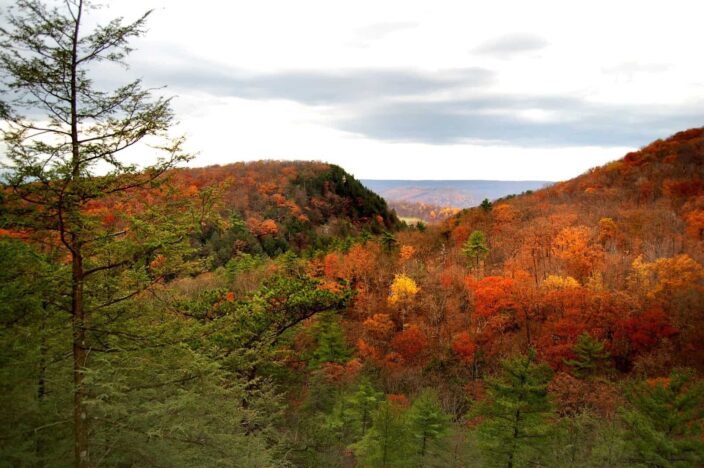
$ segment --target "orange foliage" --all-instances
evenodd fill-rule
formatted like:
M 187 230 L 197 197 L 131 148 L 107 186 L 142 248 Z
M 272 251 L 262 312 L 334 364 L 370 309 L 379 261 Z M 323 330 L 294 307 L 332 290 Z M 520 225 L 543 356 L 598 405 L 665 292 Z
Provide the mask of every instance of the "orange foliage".
M 415 255 L 416 251 L 414 247 L 410 245 L 402 245 L 400 248 L 399 256 L 400 260 L 404 262 L 410 259 Z
M 475 309 L 478 316 L 483 317 L 488 317 L 506 311 L 513 311 L 517 309 L 519 305 L 513 300 L 513 295 L 515 283 L 513 279 L 496 276 L 491 276 L 479 280 L 474 287 Z
M 387 341 L 393 332 L 395 325 L 391 318 L 388 314 L 378 313 L 364 321 L 363 326 L 367 333 L 372 337 L 378 340 Z
M 337 253 L 330 253 L 325 256 L 324 261 L 324 275 L 328 278 L 343 278 L 341 262 L 340 257 Z
M 364 340 L 360 338 L 357 342 L 357 349 L 360 357 L 364 359 L 375 361 L 379 359 L 380 354 L 377 348 L 369 344 Z
M 700 240 L 704 239 L 704 210 L 695 210 L 687 214 L 686 218 L 687 226 L 687 232 L 693 239 Z
M 596 268 L 600 266 L 604 258 L 604 254 L 600 247 L 596 246 L 590 245 L 590 230 L 585 226 L 578 226 L 564 228 L 553 241 L 553 253 L 564 262 L 568 272 L 577 278 L 581 279 L 587 276 Z
M 469 237 L 469 236 L 472 231 L 470 227 L 466 225 L 460 225 L 452 230 L 451 235 L 452 239 L 456 246 L 462 246 L 466 241 Z

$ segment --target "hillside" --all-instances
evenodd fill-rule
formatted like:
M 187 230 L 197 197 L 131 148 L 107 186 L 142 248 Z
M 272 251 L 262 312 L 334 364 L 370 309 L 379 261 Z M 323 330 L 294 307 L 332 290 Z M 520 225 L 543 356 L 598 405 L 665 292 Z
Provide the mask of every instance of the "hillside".
M 388 208 L 384 200 L 366 188 L 352 176 L 337 166 L 310 162 L 259 161 L 201 168 L 178 169 L 169 174 L 173 184 L 195 201 L 199 219 L 194 220 L 201 228 L 197 239 L 202 245 L 205 255 L 215 255 L 215 266 L 222 264 L 238 252 L 254 254 L 265 253 L 273 257 L 290 249 L 298 252 L 307 249 L 320 248 L 339 238 L 363 233 L 375 234 L 398 228 L 398 219 Z

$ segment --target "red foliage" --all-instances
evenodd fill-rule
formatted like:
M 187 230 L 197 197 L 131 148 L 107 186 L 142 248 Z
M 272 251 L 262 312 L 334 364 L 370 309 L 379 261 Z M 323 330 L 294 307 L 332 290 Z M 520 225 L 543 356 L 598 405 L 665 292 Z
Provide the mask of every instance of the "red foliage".
M 474 355 L 477 349 L 477 345 L 472 338 L 467 332 L 462 332 L 457 335 L 453 341 L 452 345 L 452 349 L 463 361 L 468 362 L 472 362 L 474 358 Z
M 388 401 L 393 405 L 397 407 L 405 409 L 410 407 L 410 403 L 408 399 L 405 395 L 401 394 L 389 394 L 387 397 Z
M 564 359 L 574 359 L 573 349 L 579 335 L 585 331 L 586 324 L 575 321 L 572 317 L 560 319 L 548 326 L 548 327 L 539 343 L 539 352 L 542 359 L 546 362 L 554 369 L 565 369 Z
M 638 354 L 648 351 L 654 347 L 663 339 L 672 337 L 678 334 L 678 330 L 671 326 L 669 319 L 661 309 L 655 308 L 642 313 L 642 314 L 618 321 L 614 341 L 625 347 L 626 354 Z
M 412 325 L 395 336 L 391 342 L 392 347 L 401 355 L 406 362 L 411 363 L 415 362 L 426 348 L 427 344 L 427 340 L 425 335 L 417 326 Z

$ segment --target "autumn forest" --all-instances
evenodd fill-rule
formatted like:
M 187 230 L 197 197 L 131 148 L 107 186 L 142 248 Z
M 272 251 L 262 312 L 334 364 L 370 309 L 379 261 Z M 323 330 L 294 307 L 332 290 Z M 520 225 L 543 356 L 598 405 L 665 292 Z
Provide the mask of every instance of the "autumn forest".
M 183 139 L 170 137 L 175 117 L 170 99 L 136 81 L 106 91 L 96 87 L 90 73 L 94 65 L 129 61 L 130 42 L 145 33 L 149 13 L 132 24 L 115 21 L 83 30 L 86 2 L 73 0 L 54 8 L 36 0 L 19 0 L 0 29 L 3 137 L 0 197 L 0 466 L 329 467 L 687 467 L 704 465 L 704 128 L 684 129 L 577 177 L 535 190 L 432 216 L 435 222 L 405 223 L 387 203 L 340 166 L 319 162 L 266 160 L 189 168 Z M 146 140 L 159 158 L 139 166 L 123 156 Z

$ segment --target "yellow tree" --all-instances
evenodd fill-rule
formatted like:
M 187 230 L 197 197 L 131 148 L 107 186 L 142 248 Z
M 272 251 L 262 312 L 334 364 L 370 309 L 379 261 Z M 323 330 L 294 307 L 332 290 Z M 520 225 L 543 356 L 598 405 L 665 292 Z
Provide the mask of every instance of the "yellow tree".
M 406 321 L 407 309 L 416 295 L 420 290 L 415 281 L 405 274 L 396 274 L 390 288 L 390 293 L 388 297 L 388 303 L 399 308 L 400 316 L 399 324 L 401 328 L 405 327 Z

